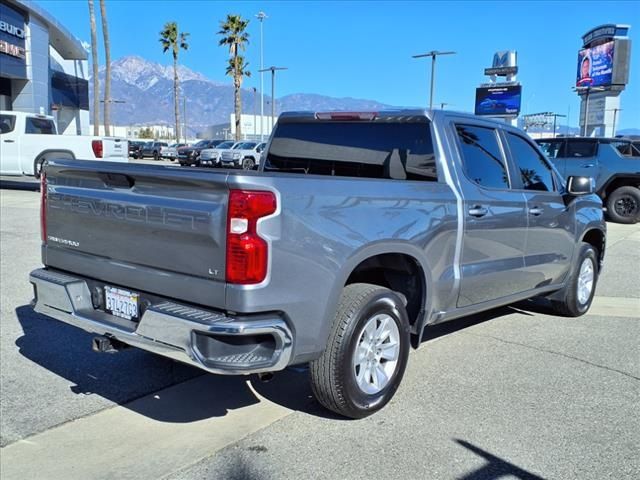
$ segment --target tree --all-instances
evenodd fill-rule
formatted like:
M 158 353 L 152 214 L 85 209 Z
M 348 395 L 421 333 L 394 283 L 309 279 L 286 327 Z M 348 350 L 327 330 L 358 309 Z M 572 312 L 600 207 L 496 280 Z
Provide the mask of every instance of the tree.
M 178 64 L 178 57 L 180 49 L 187 50 L 188 48 L 187 38 L 190 33 L 183 32 L 179 32 L 177 22 L 166 22 L 160 34 L 160 41 L 162 45 L 164 54 L 170 49 L 173 57 L 174 77 L 174 102 L 175 124 L 175 130 L 176 142 L 180 141 L 179 116 L 179 97 L 178 91 L 179 81 L 177 68 Z
M 236 15 L 228 14 L 225 22 L 221 22 L 218 34 L 223 37 L 218 41 L 220 46 L 228 45 L 230 56 L 227 68 L 225 73 L 233 78 L 234 88 L 235 134 L 236 141 L 242 140 L 241 123 L 241 87 L 244 76 L 249 77 L 248 65 L 245 61 L 244 57 L 240 55 L 240 51 L 244 51 L 249 41 L 249 35 L 246 30 L 250 20 L 244 20 L 240 15 Z
M 110 137 L 110 119 L 111 97 L 111 73 L 110 46 L 105 2 L 104 0 L 100 0 L 100 5 L 103 37 L 105 52 L 105 64 L 106 68 L 105 73 L 104 100 L 104 121 L 105 135 Z
M 93 109 L 92 120 L 94 127 L 94 135 L 99 136 L 99 128 L 100 122 L 99 118 L 100 108 L 100 97 L 99 93 L 100 87 L 99 82 L 97 41 L 96 24 L 93 0 L 88 0 L 91 35 L 91 46 L 93 74 Z

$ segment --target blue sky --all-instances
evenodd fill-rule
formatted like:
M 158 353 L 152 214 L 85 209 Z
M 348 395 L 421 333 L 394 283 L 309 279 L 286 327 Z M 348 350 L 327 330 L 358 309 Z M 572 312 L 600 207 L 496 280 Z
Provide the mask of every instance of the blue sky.
M 423 106 L 428 102 L 429 61 L 411 59 L 412 55 L 431 50 L 456 50 L 458 55 L 439 59 L 434 103 L 447 102 L 453 110 L 472 111 L 476 86 L 489 80 L 482 74 L 497 50 L 517 49 L 520 72 L 517 79 L 523 84 L 522 113 L 553 111 L 570 116 L 569 123 L 577 126 L 579 106 L 578 96 L 570 90 L 575 83 L 577 53 L 581 45 L 581 35 L 593 27 L 605 23 L 631 23 L 630 35 L 633 41 L 630 84 L 622 94 L 619 128 L 640 128 L 640 2 L 588 1 L 573 2 L 511 1 L 386 2 L 382 1 L 268 1 L 250 2 L 232 1 L 107 0 L 107 7 L 113 59 L 134 54 L 160 63 L 171 64 L 170 56 L 162 53 L 157 35 L 166 21 L 177 21 L 181 29 L 190 33 L 190 50 L 182 54 L 180 62 L 214 80 L 228 82 L 224 75 L 227 50 L 217 46 L 219 23 L 228 13 L 237 13 L 252 20 L 249 26 L 250 42 L 246 54 L 253 76 L 244 83 L 246 87 L 259 86 L 260 29 L 254 14 L 263 9 L 268 15 L 264 25 L 264 45 L 265 65 L 286 66 L 289 70 L 278 75 L 276 97 L 294 93 L 315 93 L 340 97 L 368 98 L 393 105 Z M 89 41 L 88 6 L 85 0 L 39 0 L 41 4 L 81 40 Z M 270 83 L 265 75 L 265 90 L 269 93 Z

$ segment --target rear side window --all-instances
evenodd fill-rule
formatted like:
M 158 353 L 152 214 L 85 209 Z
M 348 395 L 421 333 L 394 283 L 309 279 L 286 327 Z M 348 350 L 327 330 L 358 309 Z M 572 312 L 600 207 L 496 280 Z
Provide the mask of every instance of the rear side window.
M 459 140 L 464 170 L 469 179 L 481 186 L 486 188 L 509 189 L 509 182 L 504 160 L 498 142 L 496 129 L 466 125 L 456 125 L 456 130 Z
M 16 117 L 14 115 L 0 114 L 0 134 L 8 133 L 12 132 L 15 128 L 15 123 Z
M 577 158 L 592 157 L 596 156 L 597 152 L 597 142 L 592 140 L 571 139 L 567 141 L 565 154 L 563 156 L 567 158 Z
M 537 141 L 537 142 L 541 149 L 547 156 L 549 158 L 557 158 L 562 155 L 561 149 L 563 142 L 562 140 L 542 141 Z
M 547 191 L 554 191 L 554 184 L 552 171 L 543 158 L 529 142 L 520 136 L 511 133 L 507 133 L 507 140 L 511 154 L 520 174 L 524 190 Z
M 25 134 L 46 134 L 55 135 L 55 125 L 53 121 L 49 119 L 36 118 L 32 117 L 26 117 Z
M 438 181 L 429 123 L 425 121 L 404 123 L 382 122 L 342 122 L 338 121 L 320 122 L 279 123 L 267 154 L 264 170 L 309 174 L 405 180 Z

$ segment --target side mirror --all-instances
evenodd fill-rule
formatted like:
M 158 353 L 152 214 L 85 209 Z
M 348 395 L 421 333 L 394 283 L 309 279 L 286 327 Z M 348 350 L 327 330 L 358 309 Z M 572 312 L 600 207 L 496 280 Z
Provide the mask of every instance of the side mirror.
M 567 192 L 572 195 L 580 195 L 591 194 L 595 192 L 595 184 L 594 179 L 589 177 L 575 176 L 570 176 L 567 181 Z

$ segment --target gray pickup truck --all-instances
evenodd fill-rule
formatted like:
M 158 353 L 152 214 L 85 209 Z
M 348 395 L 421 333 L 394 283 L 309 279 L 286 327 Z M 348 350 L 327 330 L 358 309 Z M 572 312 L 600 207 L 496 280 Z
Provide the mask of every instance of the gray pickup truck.
M 536 141 L 558 169 L 563 176 L 588 176 L 594 178 L 596 191 L 606 206 L 609 219 L 618 223 L 630 224 L 640 222 L 640 149 L 630 140 L 619 138 L 575 137 L 559 137 L 561 138 L 540 139 Z
M 342 415 L 359 419 L 380 409 L 392 398 L 402 379 L 411 346 L 419 346 L 425 327 L 533 297 L 547 297 L 558 314 L 579 317 L 590 307 L 606 248 L 602 205 L 589 178 L 573 176 L 565 181 L 536 146 L 523 132 L 498 122 L 451 112 L 395 111 L 382 113 L 289 113 L 281 116 L 267 146 L 259 171 L 209 170 L 150 165 L 63 160 L 52 160 L 46 165 L 42 191 L 42 256 L 44 267 L 31 272 L 35 311 L 95 334 L 94 350 L 112 351 L 129 344 L 219 374 L 269 374 L 293 365 L 308 364 L 313 391 L 321 404 Z

